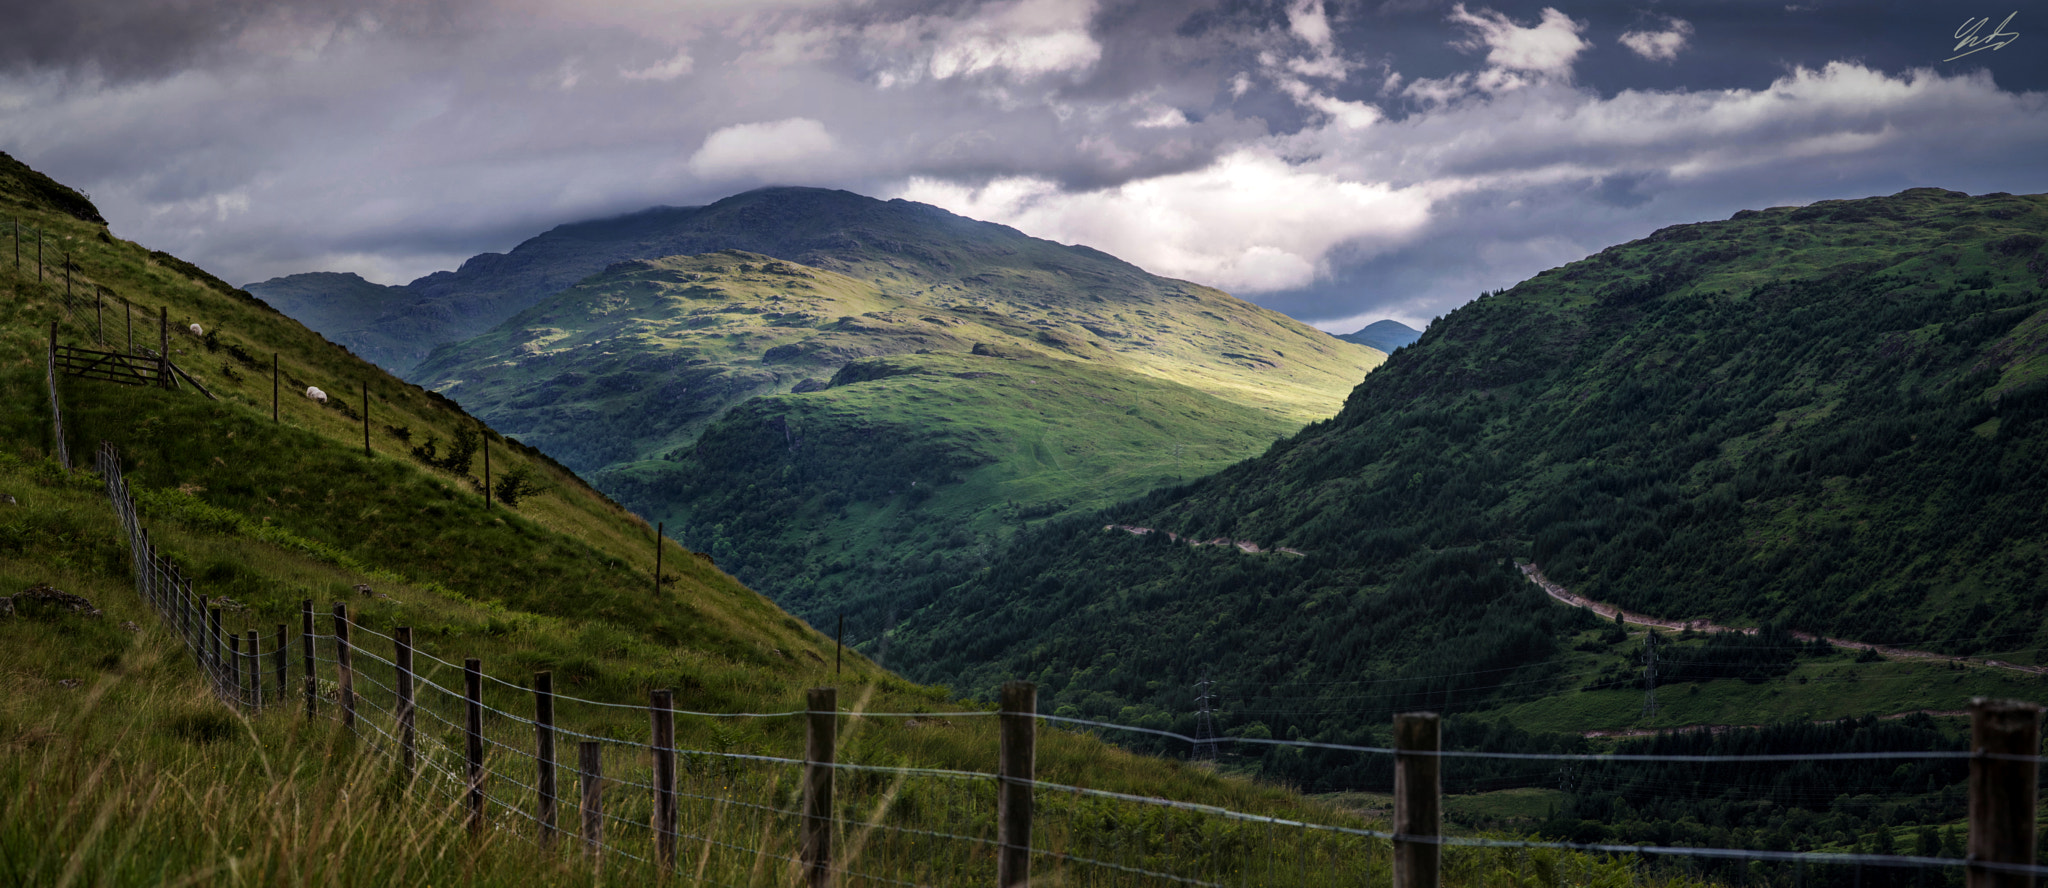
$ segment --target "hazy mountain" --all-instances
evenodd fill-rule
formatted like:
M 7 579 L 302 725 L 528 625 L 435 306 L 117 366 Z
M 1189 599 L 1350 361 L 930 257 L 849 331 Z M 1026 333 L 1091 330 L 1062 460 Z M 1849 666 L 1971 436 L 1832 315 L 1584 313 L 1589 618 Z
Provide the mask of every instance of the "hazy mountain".
M 1374 322 L 1355 332 L 1338 336 L 1338 338 L 1389 353 L 1401 347 L 1411 344 L 1421 337 L 1421 332 L 1396 321 L 1388 319 Z

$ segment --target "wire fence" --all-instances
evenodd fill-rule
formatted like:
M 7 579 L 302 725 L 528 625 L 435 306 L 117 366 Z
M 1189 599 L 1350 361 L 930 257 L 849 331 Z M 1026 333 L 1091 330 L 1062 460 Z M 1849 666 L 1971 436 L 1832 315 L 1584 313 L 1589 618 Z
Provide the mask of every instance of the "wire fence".
M 2038 706 L 1974 706 L 1979 737 L 1970 750 L 1816 750 L 1794 754 L 1549 754 L 1440 749 L 1428 714 L 1429 739 L 1376 746 L 1253 737 L 1199 738 L 1164 730 L 1037 712 L 1035 688 L 1020 682 L 1005 686 L 1002 709 L 934 712 L 843 711 L 829 689 L 815 690 L 803 710 L 726 713 L 677 710 L 664 690 L 643 706 L 554 694 L 548 672 L 527 686 L 487 674 L 474 659 L 458 665 L 411 645 L 411 629 L 367 627 L 338 604 L 318 621 L 305 601 L 299 626 L 257 624 L 201 595 L 173 561 L 150 542 L 112 445 L 101 444 L 96 462 L 130 547 L 138 594 L 185 646 L 221 701 L 248 709 L 296 707 L 343 724 L 362 747 L 405 775 L 422 803 L 565 855 L 629 862 L 696 885 L 954 886 L 958 885 L 1213 886 L 1434 885 L 1441 871 L 1476 884 L 1490 867 L 1578 866 L 1582 882 L 1627 877 L 1649 860 L 1727 881 L 1806 885 L 1860 884 L 1864 870 L 2048 876 L 2033 860 L 2035 786 L 2039 770 Z M 1927 768 L 1969 780 L 1971 856 L 1527 840 L 1493 835 L 1443 835 L 1439 827 L 1441 769 L 1465 762 L 1576 768 L 1633 766 L 1688 769 L 1702 776 L 1686 792 L 1713 792 L 1753 785 L 1764 770 Z M 1039 760 L 1039 729 L 1153 736 L 1198 749 L 1211 743 L 1383 761 L 1396 774 L 1390 812 L 1239 794 L 1229 807 L 1116 789 L 1124 779 L 1055 745 Z M 1000 737 L 996 770 L 987 772 L 918 767 L 891 760 L 839 761 L 839 726 L 860 719 L 902 719 L 909 725 L 992 718 Z M 744 722 L 802 727 L 803 753 L 784 756 L 748 751 L 731 737 Z M 582 722 L 557 724 L 553 714 L 562 706 L 581 707 Z M 677 743 L 676 719 L 703 748 Z M 1055 773 L 1080 775 L 1074 784 L 1040 778 Z

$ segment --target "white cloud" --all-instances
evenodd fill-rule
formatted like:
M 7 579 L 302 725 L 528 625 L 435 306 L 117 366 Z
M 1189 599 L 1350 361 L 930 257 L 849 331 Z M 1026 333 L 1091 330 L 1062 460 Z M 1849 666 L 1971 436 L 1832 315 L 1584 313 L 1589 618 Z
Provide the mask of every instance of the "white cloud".
M 1467 49 L 1487 48 L 1486 61 L 1490 67 L 1562 79 L 1570 76 L 1572 64 L 1580 53 L 1591 45 L 1578 36 L 1585 26 L 1556 9 L 1546 7 L 1541 14 L 1541 21 L 1534 27 L 1522 27 L 1502 13 L 1487 8 L 1472 14 L 1460 3 L 1455 5 L 1448 20 L 1472 28 L 1472 36 L 1456 44 Z
M 810 178 L 805 172 L 805 167 L 836 152 L 837 143 L 822 123 L 814 119 L 797 117 L 771 122 L 741 124 L 729 126 L 712 133 L 687 163 L 692 172 L 709 179 L 761 178 L 786 177 L 793 180 Z
M 1006 177 L 976 188 L 915 176 L 898 196 L 941 206 L 961 214 L 1008 224 L 1037 236 L 1099 248 L 1158 273 L 1252 294 L 1306 286 L 1328 271 L 1326 256 L 1339 245 L 1364 245 L 1369 251 L 1398 245 L 1422 229 L 1429 220 L 1429 200 L 1422 192 L 1345 180 L 1277 158 L 1269 149 L 1236 152 L 1203 169 L 1131 182 L 1118 187 L 1079 193 L 1062 191 L 1055 183 L 1023 177 Z
M 867 55 L 876 61 L 878 83 L 885 88 L 920 82 L 927 78 L 942 80 L 980 76 L 998 77 L 1013 82 L 1026 82 L 1057 74 L 1073 74 L 1090 70 L 1101 57 L 1102 47 L 1087 30 L 1096 10 L 1095 0 L 1014 0 L 982 6 L 966 17 L 930 15 L 864 26 L 857 36 Z
M 1326 55 L 1334 51 L 1333 33 L 1322 0 L 1295 0 L 1288 9 L 1289 26 L 1291 31 L 1318 52 Z
M 667 60 L 639 69 L 620 68 L 619 76 L 627 80 L 669 82 L 690 73 L 694 66 L 694 60 L 685 50 L 679 50 Z
M 1654 61 L 1673 61 L 1681 51 L 1687 48 L 1689 39 L 1693 32 L 1692 24 L 1682 19 L 1667 17 L 1668 29 L 1661 31 L 1627 31 L 1619 38 L 1619 42 L 1643 58 Z

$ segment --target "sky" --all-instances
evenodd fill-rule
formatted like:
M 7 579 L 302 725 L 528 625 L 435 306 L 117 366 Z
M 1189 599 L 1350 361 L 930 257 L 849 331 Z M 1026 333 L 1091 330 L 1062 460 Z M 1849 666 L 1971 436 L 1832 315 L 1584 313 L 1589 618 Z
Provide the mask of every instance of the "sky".
M 660 205 L 694 206 L 765 184 L 814 185 L 921 201 L 1061 242 L 1089 244 L 1160 274 L 1206 283 L 1338 333 L 1387 317 L 1419 327 L 1474 297 L 1667 225 L 1727 218 L 1736 211 L 1936 186 L 1970 192 L 2048 193 L 2048 8 L 1978 3 L 1698 0 L 1587 2 L 975 0 L 0 0 L 0 149 L 89 194 L 119 235 L 188 259 L 237 284 L 303 271 L 352 271 L 394 285 L 515 244 L 558 224 Z

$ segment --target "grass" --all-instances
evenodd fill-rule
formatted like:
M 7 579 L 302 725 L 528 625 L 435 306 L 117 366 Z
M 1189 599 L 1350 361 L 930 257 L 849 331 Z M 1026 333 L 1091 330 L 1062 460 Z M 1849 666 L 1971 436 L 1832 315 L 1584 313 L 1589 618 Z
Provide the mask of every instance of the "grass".
M 1897 660 L 1858 662 L 1855 654 L 1844 652 L 1821 657 L 1801 657 L 1787 676 L 1753 684 L 1734 678 L 1663 685 L 1657 692 L 1658 711 L 1653 718 L 1643 713 L 1644 693 L 1639 682 L 1628 688 L 1576 690 L 1594 676 L 1618 667 L 1639 679 L 1642 629 L 1633 629 L 1630 641 L 1605 652 L 1572 651 L 1560 659 L 1561 690 L 1545 690 L 1522 702 L 1512 702 L 1485 715 L 1533 732 L 1610 732 L 1708 725 L 1759 725 L 1790 721 L 1820 721 L 1925 710 L 1952 711 L 1964 709 L 1971 698 L 2038 699 L 2048 679 L 1999 669 L 1925 661 Z M 2011 662 L 2028 662 L 2027 653 L 1984 655 Z M 1588 630 L 1570 641 L 1582 643 L 1597 639 L 1603 630 Z M 1678 641 L 1675 634 L 1662 633 L 1661 648 Z
M 228 631 L 295 625 L 299 600 L 348 601 L 358 622 L 376 633 L 411 625 L 420 653 L 452 662 L 476 656 L 493 679 L 486 702 L 512 713 L 526 711 L 522 687 L 536 670 L 553 671 L 559 692 L 613 704 L 641 704 L 650 688 L 673 687 L 687 710 L 772 712 L 798 708 L 803 687 L 834 683 L 858 712 L 936 712 L 978 708 L 893 676 L 853 651 L 836 673 L 829 640 L 688 552 L 671 551 L 662 593 L 653 592 L 651 536 L 644 524 L 533 452 L 500 450 L 494 468 L 528 465 L 548 488 L 516 510 L 486 509 L 466 475 L 420 465 L 382 431 L 365 458 L 358 425 L 337 407 L 290 397 L 271 422 L 268 379 L 189 339 L 172 352 L 222 398 L 65 379 L 59 386 L 75 456 L 104 439 L 119 448 L 151 539 L 208 595 L 233 598 Z M 126 548 L 98 477 L 58 469 L 41 409 L 0 414 L 0 553 L 0 593 L 44 583 L 91 599 L 103 615 L 0 618 L 0 750 L 0 880 L 12 884 L 406 885 L 654 882 L 646 867 L 614 854 L 595 868 L 566 843 L 549 852 L 531 846 L 520 816 L 500 807 L 479 836 L 467 835 L 440 779 L 401 775 L 372 742 L 287 706 L 240 714 L 213 700 L 193 666 L 135 596 Z M 182 322 L 191 317 L 252 355 L 277 354 L 286 379 L 343 394 L 369 384 L 377 422 L 447 439 L 473 419 L 345 354 L 297 325 L 73 217 L 36 207 L 23 215 L 73 250 L 78 275 Z M 1319 884 L 1331 865 L 1371 876 L 1385 865 L 1385 846 L 1320 833 L 1277 833 L 1232 820 L 1044 790 L 1040 834 L 1047 849 L 1223 876 L 1268 868 L 1272 884 Z M 861 869 L 945 884 L 980 882 L 988 858 L 974 846 L 875 825 L 985 836 L 993 807 L 988 783 L 875 771 L 841 775 L 842 859 Z M 785 767 L 688 756 L 683 824 L 734 847 L 687 843 L 683 882 L 782 885 L 795 833 L 785 818 L 797 790 Z M 1049 729 L 1038 746 L 1040 779 L 1315 822 L 1368 826 L 1372 821 L 1278 787 L 1120 750 L 1091 736 Z M 846 717 L 837 754 L 843 762 L 991 771 L 997 743 L 990 717 L 877 718 Z M 50 285 L 4 271 L 0 288 L 0 397 L 18 405 L 44 402 L 43 337 L 55 317 L 68 344 L 83 337 Z M 792 758 L 801 744 L 792 719 L 720 720 L 690 717 L 677 724 L 682 747 Z M 527 729 L 512 719 L 490 718 L 494 795 L 519 810 Z M 634 742 L 649 732 L 641 710 L 564 703 L 560 722 L 587 735 Z M 615 845 L 643 854 L 647 797 L 622 783 L 612 795 Z M 459 740 L 446 699 L 422 700 L 425 758 L 446 767 Z M 365 733 L 380 722 L 381 639 L 361 635 Z M 1452 853 L 1452 884 L 1481 885 L 1493 857 Z M 606 775 L 645 783 L 648 764 L 615 745 Z M 451 669 L 422 660 L 424 679 L 454 687 Z M 1580 870 L 1614 872 L 1619 865 L 1569 857 Z

